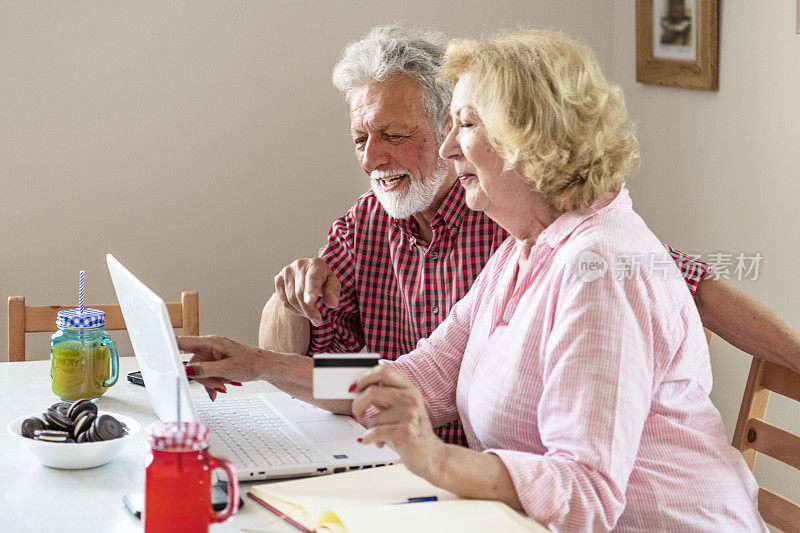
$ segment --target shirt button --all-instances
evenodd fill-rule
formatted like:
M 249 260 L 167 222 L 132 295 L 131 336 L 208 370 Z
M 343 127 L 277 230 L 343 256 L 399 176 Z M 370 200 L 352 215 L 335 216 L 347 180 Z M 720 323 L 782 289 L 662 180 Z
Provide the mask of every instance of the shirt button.
M 434 314 L 438 314 L 439 312 L 439 307 L 436 305 L 434 305 L 431 309 L 432 313 Z
M 439 254 L 437 251 L 433 251 L 430 255 L 430 256 L 432 260 L 436 260 L 439 258 Z
M 457 228 L 452 228 L 451 232 L 451 236 L 452 235 L 454 236 L 458 234 L 459 228 L 455 227 Z

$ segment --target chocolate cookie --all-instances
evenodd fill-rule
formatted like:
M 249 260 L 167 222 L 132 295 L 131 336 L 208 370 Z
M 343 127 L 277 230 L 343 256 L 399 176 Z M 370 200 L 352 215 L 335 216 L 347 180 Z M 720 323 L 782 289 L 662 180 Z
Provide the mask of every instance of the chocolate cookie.
M 98 416 L 97 406 L 90 400 L 82 399 L 72 404 L 65 402 L 59 402 L 52 405 L 40 417 L 31 417 L 24 420 L 21 425 L 20 432 L 23 437 L 55 443 L 74 442 L 82 443 L 87 442 L 96 442 L 120 438 L 129 433 L 129 429 L 126 425 L 110 415 Z
M 83 433 L 86 437 L 85 442 L 97 442 L 102 440 L 97 434 L 96 428 L 93 423 L 91 427 Z
M 92 412 L 96 415 L 98 411 L 97 407 L 92 401 L 85 399 L 81 399 L 72 404 L 69 408 L 67 414 L 72 420 L 77 420 L 77 417 L 80 413 L 85 411 Z
M 95 413 L 87 410 L 82 410 L 84 411 L 79 412 L 77 416 L 74 421 L 74 425 L 71 434 L 76 438 L 90 427 L 92 423 L 96 417 Z
M 31 417 L 23 421 L 21 425 L 21 436 L 28 438 L 34 438 L 36 430 L 44 430 L 48 428 L 47 422 L 38 417 Z
M 71 408 L 72 404 L 68 402 L 58 402 L 54 404 L 49 408 L 69 417 L 68 410 Z
M 102 415 L 96 418 L 92 424 L 93 435 L 89 437 L 96 436 L 100 440 L 109 440 L 122 437 L 124 433 L 121 423 L 113 417 L 109 415 Z
M 70 431 L 73 425 L 73 420 L 66 415 L 59 412 L 58 410 L 51 407 L 42 415 L 43 419 L 49 424 L 51 428 L 57 430 Z
M 72 441 L 68 432 L 64 431 L 52 430 L 36 430 L 34 434 L 34 439 L 43 441 L 52 442 L 63 443 L 68 441 L 68 440 Z

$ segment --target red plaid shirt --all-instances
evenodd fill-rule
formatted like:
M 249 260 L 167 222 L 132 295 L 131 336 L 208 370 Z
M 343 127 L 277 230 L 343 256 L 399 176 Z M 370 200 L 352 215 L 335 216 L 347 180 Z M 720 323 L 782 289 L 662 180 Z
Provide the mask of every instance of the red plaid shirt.
M 490 257 L 509 235 L 483 213 L 470 210 L 466 205 L 464 189 L 458 183 L 452 189 L 432 221 L 433 236 L 429 245 L 423 241 L 414 218 L 400 220 L 389 217 L 371 190 L 363 194 L 345 215 L 334 222 L 328 234 L 328 243 L 318 252 L 341 282 L 340 305 L 334 310 L 318 304 L 324 321 L 321 327 L 312 327 L 309 353 L 353 353 L 365 348 L 390 360 L 412 351 L 420 339 L 427 338 L 449 313 L 453 305 L 465 295 Z M 707 265 L 670 248 L 670 252 L 684 275 L 692 295 L 702 275 L 708 269 Z M 468 445 L 460 423 L 455 421 L 437 428 L 437 433 L 445 442 Z
M 666 248 L 678 267 L 686 282 L 691 294 L 694 295 L 698 285 L 703 276 L 713 272 L 713 268 L 708 264 L 699 260 L 692 256 L 671 248 L 668 244 L 662 243 Z

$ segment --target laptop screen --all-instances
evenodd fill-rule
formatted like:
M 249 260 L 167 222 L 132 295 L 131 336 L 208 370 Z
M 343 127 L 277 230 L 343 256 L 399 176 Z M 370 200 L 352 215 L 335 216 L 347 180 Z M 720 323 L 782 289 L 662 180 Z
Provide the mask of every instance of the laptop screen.
M 175 387 L 180 387 L 180 420 L 199 422 L 196 410 L 188 393 L 188 383 L 182 363 L 166 306 L 163 300 L 138 279 L 110 254 L 107 254 L 107 264 L 135 354 L 137 359 L 152 407 L 161 421 L 177 421 L 178 392 Z

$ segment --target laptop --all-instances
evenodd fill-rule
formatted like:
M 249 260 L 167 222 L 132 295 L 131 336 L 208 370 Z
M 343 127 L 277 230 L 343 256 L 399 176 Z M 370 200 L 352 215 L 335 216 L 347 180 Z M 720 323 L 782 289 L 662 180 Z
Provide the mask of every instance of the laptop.
M 210 450 L 213 455 L 226 458 L 234 464 L 240 481 L 310 476 L 381 466 L 399 462 L 399 456 L 388 447 L 358 444 L 355 440 L 367 431 L 349 416 L 335 415 L 281 392 L 254 394 L 219 395 L 213 404 L 204 394 L 202 399 L 192 399 L 167 309 L 163 300 L 138 279 L 109 253 L 107 264 L 152 407 L 161 421 L 177 421 L 179 409 L 181 421 L 203 422 L 211 428 Z

